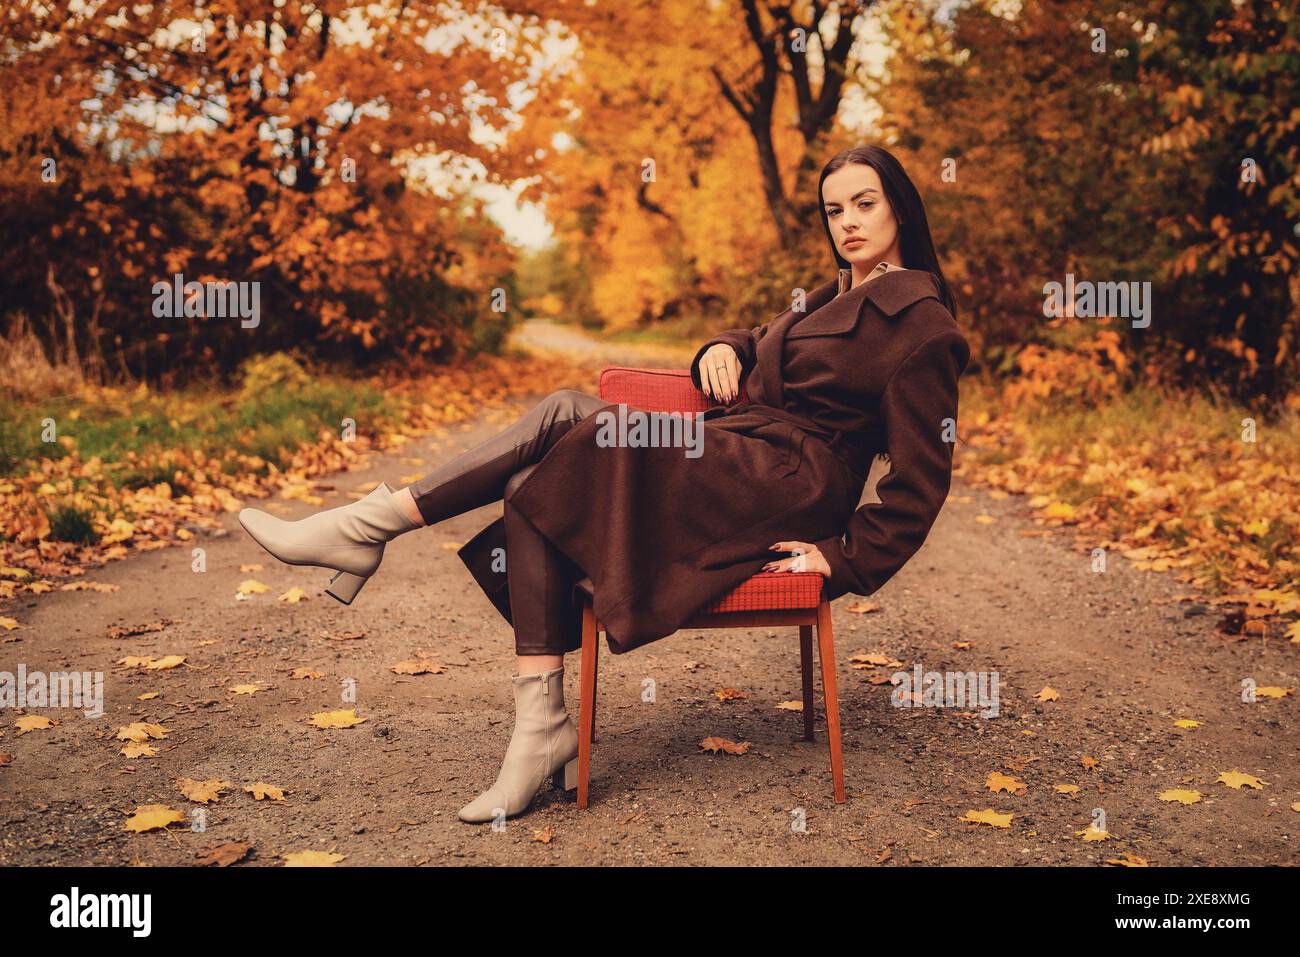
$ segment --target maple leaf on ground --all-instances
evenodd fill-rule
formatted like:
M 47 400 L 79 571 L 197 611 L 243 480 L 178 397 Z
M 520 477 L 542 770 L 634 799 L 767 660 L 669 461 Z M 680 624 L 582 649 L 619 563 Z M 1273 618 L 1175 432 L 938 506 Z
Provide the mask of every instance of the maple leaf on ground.
M 182 812 L 164 805 L 152 805 L 138 806 L 132 816 L 128 818 L 124 825 L 126 829 L 137 833 L 157 829 L 166 829 L 171 823 L 182 823 L 187 819 Z
M 1053 701 L 1059 700 L 1060 697 L 1059 692 L 1049 686 L 1046 686 L 1034 696 L 1035 700 L 1042 702 Z
M 728 754 L 739 755 L 745 755 L 751 746 L 750 742 L 742 742 L 738 743 L 719 737 L 711 736 L 699 741 L 698 748 L 715 754 L 721 751 Z
M 1081 836 L 1085 842 L 1095 842 L 1107 840 L 1110 834 L 1104 830 L 1095 829 L 1090 827 L 1084 830 L 1075 832 L 1077 836 Z
M 241 684 L 229 687 L 228 692 L 235 695 L 252 695 L 263 690 L 258 684 Z
M 1201 802 L 1201 795 L 1198 791 L 1185 789 L 1167 789 L 1158 795 L 1159 800 L 1167 802 L 1178 802 L 1186 805 Z
M 213 866 L 224 867 L 232 865 L 244 859 L 252 849 L 253 844 L 242 842 L 232 842 L 213 846 L 196 855 L 195 863 L 200 866 Z
M 180 655 L 168 655 L 156 660 L 149 660 L 144 666 L 146 670 L 168 670 L 176 668 L 186 661 L 186 656 Z
M 1127 852 L 1123 852 L 1123 857 L 1110 859 L 1104 862 L 1109 865 L 1132 867 L 1146 867 L 1150 866 L 1147 860 Z
M 1014 816 L 1012 813 L 1001 813 L 989 808 L 980 811 L 968 810 L 959 820 L 967 823 L 982 824 L 997 828 L 1008 828 Z
M 433 661 L 412 659 L 400 662 L 389 669 L 397 674 L 402 675 L 441 674 L 446 673 L 446 667 Z
M 221 797 L 221 792 L 231 787 L 233 783 L 214 778 L 202 781 L 181 777 L 175 781 L 178 788 L 186 798 L 197 803 L 205 804 L 219 801 Z
M 281 854 L 285 867 L 333 867 L 338 863 L 345 859 L 345 855 L 332 852 L 326 852 L 314 850 L 303 851 Z
M 852 666 L 889 667 L 900 668 L 903 662 L 881 653 L 874 652 L 853 654 L 847 660 Z
M 169 626 L 177 622 L 168 618 L 160 621 L 137 625 L 119 626 L 109 626 L 107 630 L 107 637 L 112 640 L 162 631 Z
M 120 753 L 129 759 L 149 758 L 155 757 L 160 751 L 155 747 L 146 743 L 129 742 L 121 749 Z
M 746 699 L 749 695 L 745 692 L 738 689 L 728 687 L 719 689 L 713 692 L 713 695 L 721 701 Z
M 995 793 L 1001 791 L 1022 795 L 1027 793 L 1027 785 L 1013 776 L 1005 775 L 1000 772 L 994 771 L 989 773 L 986 779 L 986 787 Z
M 1215 783 L 1222 783 L 1234 789 L 1239 790 L 1243 787 L 1247 786 L 1253 789 L 1262 789 L 1268 783 L 1255 776 L 1236 771 L 1222 772 L 1217 779 Z
M 18 735 L 23 735 L 32 731 L 48 729 L 58 724 L 57 721 L 44 716 L 29 715 L 25 715 L 20 717 L 16 720 L 15 724 L 18 729 Z
M 883 608 L 879 603 L 870 601 L 856 601 L 848 604 L 844 609 L 850 613 L 857 614 L 866 614 L 879 611 Z
M 284 602 L 292 604 L 296 604 L 304 600 L 308 600 L 310 596 L 304 589 L 294 586 L 279 596 L 278 600 Z
M 265 799 L 269 799 L 273 801 L 285 801 L 285 792 L 282 788 L 262 782 L 257 782 L 243 788 L 244 791 L 253 795 L 254 799 L 260 801 Z
M 332 711 L 317 713 L 307 720 L 316 727 L 328 729 L 337 728 L 350 728 L 369 719 L 357 715 L 355 709 L 341 709 Z
M 140 722 L 135 722 L 126 726 L 119 728 L 116 734 L 116 739 L 134 742 L 144 742 L 150 739 L 164 739 L 169 732 L 164 726 L 159 724 Z
M 775 707 L 780 710 L 784 710 L 802 712 L 804 707 L 803 702 L 799 700 L 791 700 L 778 703 Z
M 538 843 L 547 844 L 551 844 L 555 836 L 552 826 L 548 825 L 540 829 L 533 828 L 531 841 Z

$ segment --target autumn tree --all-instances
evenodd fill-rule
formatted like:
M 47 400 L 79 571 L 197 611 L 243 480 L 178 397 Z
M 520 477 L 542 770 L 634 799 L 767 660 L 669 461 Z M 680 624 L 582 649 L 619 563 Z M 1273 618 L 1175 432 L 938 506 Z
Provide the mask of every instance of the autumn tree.
M 1297 217 L 1295 78 L 1297 20 L 1272 3 L 1124 4 L 1100 0 L 1027 0 L 1012 12 L 1005 4 L 972 3 L 945 19 L 899 3 L 886 20 L 895 52 L 879 89 L 885 133 L 926 196 L 935 236 L 969 321 L 995 368 L 1012 369 L 1025 343 L 1057 342 L 1096 332 L 1086 324 L 1050 322 L 1043 316 L 1044 284 L 1073 272 L 1080 280 L 1151 282 L 1152 314 L 1148 328 L 1115 322 L 1101 351 L 1131 370 L 1167 382 L 1195 381 L 1244 395 L 1281 395 L 1296 378 L 1296 239 L 1289 226 Z
M 0 72 L 0 221 L 4 223 L 0 287 L 7 307 L 40 318 L 69 312 L 77 356 L 106 356 L 105 365 L 149 376 L 229 365 L 248 353 L 298 345 L 351 356 L 379 350 L 439 358 L 467 346 L 512 263 L 498 233 L 468 223 L 482 212 L 459 197 L 468 180 L 512 182 L 536 168 L 538 146 L 522 118 L 549 110 L 548 77 L 537 50 L 547 32 L 531 15 L 501 4 L 287 2 L 256 4 L 249 0 L 63 5 L 17 0 L 5 9 Z M 255 329 L 217 317 L 159 318 L 153 314 L 154 284 L 180 273 L 187 280 L 259 283 L 262 319 Z M 47 343 L 67 342 L 59 325 L 45 328 Z

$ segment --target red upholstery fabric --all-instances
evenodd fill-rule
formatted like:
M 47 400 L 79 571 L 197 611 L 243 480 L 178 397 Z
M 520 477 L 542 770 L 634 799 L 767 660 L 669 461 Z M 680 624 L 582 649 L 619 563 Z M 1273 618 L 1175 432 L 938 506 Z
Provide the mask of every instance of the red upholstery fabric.
M 679 412 L 701 412 L 715 404 L 695 387 L 687 370 L 644 369 L 611 366 L 602 372 L 599 383 L 600 398 L 612 403 L 623 403 L 648 411 Z M 700 614 L 818 608 L 824 579 L 816 572 L 785 572 L 781 573 L 758 573 L 702 610 Z
M 619 367 L 609 367 L 601 373 L 599 384 L 600 398 L 612 403 L 623 403 L 648 411 L 673 412 L 702 412 L 714 405 L 703 393 L 696 389 L 687 370 L 643 369 Z

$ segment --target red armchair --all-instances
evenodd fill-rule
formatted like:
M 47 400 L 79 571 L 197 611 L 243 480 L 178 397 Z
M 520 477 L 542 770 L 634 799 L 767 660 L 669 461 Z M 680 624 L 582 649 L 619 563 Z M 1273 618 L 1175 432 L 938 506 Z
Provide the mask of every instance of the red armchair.
M 685 628 L 746 628 L 795 625 L 799 626 L 805 741 L 814 739 L 813 629 L 817 635 L 835 802 L 844 803 L 845 796 L 831 611 L 823 591 L 823 577 L 818 573 L 758 573 L 696 614 L 684 624 Z M 611 403 L 621 402 L 648 411 L 704 412 L 711 402 L 694 386 L 688 371 L 613 367 L 603 370 L 599 384 L 600 397 Z M 583 598 L 580 684 L 578 808 L 588 807 L 591 758 L 594 736 L 600 623 L 594 613 L 590 578 L 580 583 Z

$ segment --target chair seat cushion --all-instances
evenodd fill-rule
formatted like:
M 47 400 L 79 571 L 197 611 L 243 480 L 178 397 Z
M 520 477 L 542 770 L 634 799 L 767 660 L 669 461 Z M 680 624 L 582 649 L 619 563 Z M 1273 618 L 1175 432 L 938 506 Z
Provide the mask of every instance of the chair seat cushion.
M 819 605 L 824 579 L 819 573 L 765 572 L 753 576 L 714 602 L 700 609 L 698 614 L 793 609 L 815 609 Z M 594 596 L 594 587 L 590 577 L 577 581 L 577 586 L 589 597 Z

